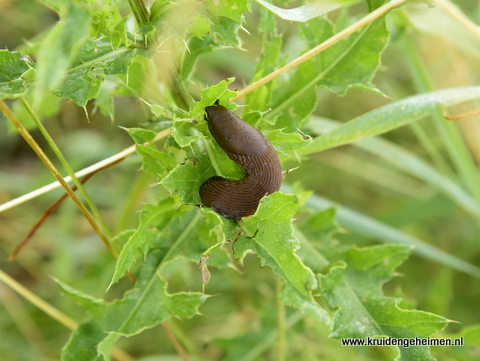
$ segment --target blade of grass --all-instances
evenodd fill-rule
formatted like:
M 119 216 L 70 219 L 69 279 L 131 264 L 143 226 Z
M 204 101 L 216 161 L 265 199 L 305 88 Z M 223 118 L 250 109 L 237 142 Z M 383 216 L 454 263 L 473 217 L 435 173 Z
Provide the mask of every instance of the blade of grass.
M 418 122 L 414 123 L 410 124 L 410 127 L 422 145 L 429 155 L 438 170 L 443 174 L 447 176 L 451 179 L 459 179 L 455 173 L 444 157 L 425 130 Z
M 368 112 L 317 138 L 306 147 L 300 151 L 300 154 L 308 154 L 343 145 L 365 138 L 384 133 L 419 120 L 431 114 L 437 109 L 439 105 L 446 106 L 452 106 L 465 101 L 480 98 L 480 86 L 472 86 L 439 90 L 409 97 L 386 105 Z M 451 122 L 445 122 L 451 125 Z
M 352 145 L 360 148 L 380 158 L 414 176 L 449 196 L 451 199 L 466 211 L 480 221 L 480 204 L 469 194 L 453 181 L 442 175 L 419 157 L 392 143 L 379 137 L 375 137 L 351 143 Z M 326 132 L 331 132 L 342 127 L 341 123 L 316 117 L 312 117 L 310 123 L 314 132 L 318 134 Z
M 433 125 L 440 136 L 447 151 L 462 180 L 475 199 L 480 203 L 480 175 L 474 160 L 457 128 L 452 122 L 446 121 L 440 108 L 437 105 L 432 113 Z M 417 46 L 409 35 L 403 34 L 399 39 L 414 83 L 417 89 L 422 92 L 429 91 L 433 91 L 435 88 L 433 81 L 430 76 L 427 66 L 421 57 Z
M 79 179 L 75 176 L 74 172 L 53 139 L 48 132 L 40 120 L 27 101 L 24 97 L 19 97 L 20 100 L 34 121 L 40 131 L 55 154 L 69 175 L 72 179 L 76 187 L 82 195 L 92 212 L 108 237 L 112 236 L 111 232 L 104 219 L 95 204 L 88 195 Z

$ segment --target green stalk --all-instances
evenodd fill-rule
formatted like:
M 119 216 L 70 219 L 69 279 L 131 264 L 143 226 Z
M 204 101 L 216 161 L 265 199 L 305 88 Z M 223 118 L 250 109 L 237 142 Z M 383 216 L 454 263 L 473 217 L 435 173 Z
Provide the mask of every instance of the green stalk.
M 23 125 L 18 120 L 3 100 L 0 100 L 0 110 L 14 125 L 25 140 L 55 177 L 72 199 L 85 217 L 110 251 L 117 260 L 119 255 L 115 248 L 113 247 L 108 238 L 103 231 L 98 225 L 90 213 L 61 175 L 53 164 Z
M 272 329 L 267 335 L 254 346 L 247 351 L 238 361 L 247 361 L 258 360 L 259 355 L 260 355 L 271 347 L 274 343 L 277 338 L 277 329 Z M 287 317 L 285 322 L 286 328 L 290 328 L 306 316 L 301 311 L 294 311 L 291 315 Z
M 75 173 L 72 169 L 60 150 L 57 146 L 53 139 L 50 135 L 24 97 L 19 97 L 20 100 L 34 121 L 40 131 L 61 163 L 84 198 L 91 210 L 102 227 L 104 231 L 109 238 L 112 236 L 110 231 L 105 221 L 100 213 L 98 209 L 86 192 L 81 183 L 75 175 Z
M 437 109 L 432 115 L 433 125 L 440 136 L 451 159 L 462 181 L 474 198 L 480 203 L 480 176 L 474 160 L 457 128 L 452 122 L 448 121 L 443 117 L 441 109 Z M 406 56 L 407 64 L 416 87 L 419 92 L 426 92 L 436 90 L 426 65 L 420 55 L 415 43 L 409 35 L 404 34 L 400 38 L 400 42 L 403 52 Z
M 138 27 L 142 27 L 143 26 L 149 22 L 149 14 L 143 1 L 144 0 L 128 0 L 129 4 L 131 8 L 137 23 Z
M 280 301 L 279 296 L 281 292 L 283 287 L 283 282 L 278 276 L 276 279 L 277 307 L 277 332 L 278 334 L 276 347 L 277 355 L 276 360 L 281 361 L 285 361 L 285 351 L 286 347 L 285 340 L 286 325 L 285 324 L 286 314 L 285 305 Z
M 172 318 L 164 322 L 170 329 L 170 330 L 178 341 L 179 340 L 188 352 L 191 355 L 196 359 L 194 360 L 201 361 L 205 359 L 200 355 L 195 346 L 192 342 L 189 336 L 185 334 L 181 328 L 177 326 L 174 319 Z
M 410 124 L 411 129 L 427 152 L 430 157 L 435 165 L 437 169 L 439 169 L 440 173 L 444 174 L 450 178 L 458 180 L 457 176 L 450 166 L 439 151 L 438 147 L 433 143 L 431 138 L 426 132 L 424 128 L 417 122 Z

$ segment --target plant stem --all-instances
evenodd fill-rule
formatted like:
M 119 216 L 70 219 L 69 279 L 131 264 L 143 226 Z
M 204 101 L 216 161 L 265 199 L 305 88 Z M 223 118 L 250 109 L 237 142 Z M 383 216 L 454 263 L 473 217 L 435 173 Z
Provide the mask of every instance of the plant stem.
M 24 97 L 19 97 L 20 100 L 34 121 L 38 128 L 65 169 L 80 192 L 93 213 L 107 235 L 108 237 L 112 236 L 111 232 L 104 219 L 95 204 L 86 192 L 82 184 L 76 176 L 74 172 L 58 147 L 44 126 L 27 101 Z
M 283 287 L 283 283 L 279 277 L 276 277 L 276 282 L 277 304 L 277 332 L 278 334 L 276 348 L 277 352 L 277 356 L 276 360 L 281 361 L 285 361 L 285 346 L 286 348 L 285 339 L 285 335 L 286 329 L 285 320 L 286 314 L 285 305 L 280 301 L 279 296 L 281 292 Z
M 180 356 L 184 361 L 188 361 L 190 360 L 187 354 L 183 348 L 177 340 L 168 326 L 165 322 L 162 322 L 161 325 L 162 327 L 165 331 L 170 340 Z
M 10 110 L 4 101 L 0 99 L 0 109 L 5 116 L 12 122 L 22 136 L 42 161 L 55 177 L 72 199 L 95 231 L 100 237 L 106 246 L 114 256 L 116 258 L 118 258 L 118 253 L 112 245 L 107 237 L 102 230 L 97 224 L 90 213 L 71 188 L 66 182 L 53 164 L 27 130 L 18 120 Z
M 119 161 L 121 159 L 135 153 L 136 145 L 133 145 L 114 155 L 87 167 L 75 173 L 76 177 L 83 177 L 109 165 Z M 61 186 L 60 182 L 56 181 L 12 200 L 0 205 L 0 213 L 4 211 L 12 208 L 57 188 Z M 166 129 L 159 133 L 157 135 L 151 142 L 153 143 L 170 135 L 170 129 Z M 63 179 L 67 182 L 71 182 L 71 177 L 68 176 Z
M 328 39 L 314 48 L 303 54 L 281 68 L 276 70 L 252 84 L 246 87 L 239 92 L 236 97 L 230 99 L 234 101 L 244 96 L 250 92 L 272 80 L 282 74 L 295 67 L 345 38 L 363 27 L 371 23 L 382 16 L 386 14 L 390 11 L 404 4 L 408 0 L 392 0 L 373 11 L 356 22 Z
M 455 179 L 456 175 L 432 141 L 431 137 L 427 134 L 423 127 L 417 122 L 413 122 L 415 123 L 410 124 L 410 127 L 419 140 L 422 145 L 425 149 L 432 160 L 441 173 L 446 175 L 450 178 Z
M 143 1 L 144 0 L 128 0 L 130 7 L 131 8 L 137 23 L 138 27 L 142 27 L 143 26 L 149 22 L 149 14 Z
M 203 359 L 196 349 L 194 345 L 192 343 L 189 337 L 183 333 L 183 332 L 175 323 L 173 318 L 172 318 L 167 321 L 165 321 L 162 325 L 162 327 L 164 323 L 170 330 L 176 339 L 178 339 L 188 352 L 189 354 L 193 356 L 196 361 L 202 361 Z

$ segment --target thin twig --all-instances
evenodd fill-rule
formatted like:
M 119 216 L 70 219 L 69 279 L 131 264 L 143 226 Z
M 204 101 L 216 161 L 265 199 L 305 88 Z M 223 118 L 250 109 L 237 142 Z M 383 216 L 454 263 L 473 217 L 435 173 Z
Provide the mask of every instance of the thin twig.
M 65 193 L 47 208 L 37 220 L 25 237 L 18 243 L 12 252 L 7 260 L 9 262 L 14 261 L 21 250 L 29 241 L 33 237 L 37 231 L 49 216 L 54 213 L 63 202 L 68 198 L 68 194 Z M 120 162 L 126 158 L 123 158 L 114 163 L 106 166 L 84 177 L 80 182 L 83 184 L 89 180 L 93 175 L 102 170 L 112 166 Z M 71 190 L 76 191 L 77 187 L 75 185 Z
M 133 145 L 112 156 L 74 173 L 78 177 L 82 177 L 92 173 L 134 153 L 137 145 Z M 27 201 L 35 198 L 50 191 L 60 187 L 62 185 L 57 181 L 40 188 L 0 205 L 0 213 L 4 211 L 19 205 Z M 158 133 L 153 142 L 155 142 L 169 135 L 170 133 L 170 128 Z M 73 180 L 68 176 L 64 178 L 65 182 L 70 182 Z
M 61 151 L 41 121 L 28 102 L 24 97 L 20 97 L 19 99 L 33 120 L 54 153 L 55 154 L 65 170 L 72 179 L 75 185 L 84 199 L 93 214 L 105 233 L 109 239 L 112 235 L 110 230 L 104 218 L 91 198 L 85 190 L 77 177 L 75 177 L 73 170 Z
M 451 2 L 447 0 L 436 0 L 435 3 L 447 14 L 452 18 L 459 22 L 466 28 L 476 36 L 480 38 L 480 27 L 476 24 L 459 9 L 456 5 Z
M 118 260 L 118 253 L 109 240 L 103 231 L 98 225 L 86 207 L 80 200 L 69 185 L 65 181 L 56 168 L 37 143 L 28 131 L 18 120 L 8 107 L 4 101 L 0 99 L 0 109 L 5 116 L 11 121 L 25 140 L 35 152 L 45 165 L 57 179 L 91 225 L 94 230 L 99 236 L 105 245 Z
M 276 70 L 252 84 L 241 90 L 236 97 L 231 99 L 234 101 L 244 96 L 259 87 L 263 85 L 314 56 L 368 24 L 379 18 L 391 10 L 405 3 L 408 0 L 392 0 L 367 15 L 348 27 L 328 39 L 314 48 L 290 62 L 281 68 Z
M 189 358 L 187 354 L 171 331 L 167 324 L 164 322 L 162 322 L 161 325 L 167 334 L 167 335 L 177 351 L 184 361 L 189 361 Z
M 480 109 L 477 109 L 470 111 L 455 115 L 446 115 L 445 111 L 444 110 L 443 116 L 448 120 L 453 121 L 457 121 L 480 115 Z

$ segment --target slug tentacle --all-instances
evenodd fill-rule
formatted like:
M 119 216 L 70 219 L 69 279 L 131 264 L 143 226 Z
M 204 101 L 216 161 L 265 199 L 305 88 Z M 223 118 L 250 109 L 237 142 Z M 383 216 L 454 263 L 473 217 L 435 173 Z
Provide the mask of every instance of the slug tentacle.
M 213 209 L 224 217 L 237 220 L 254 214 L 261 198 L 279 190 L 282 179 L 282 172 L 279 159 L 272 145 L 264 135 L 255 128 L 241 119 L 228 109 L 218 104 L 206 108 L 208 127 L 214 138 L 230 158 L 242 166 L 247 174 L 242 180 L 230 181 L 218 176 L 211 177 L 200 186 L 200 196 L 204 205 Z

